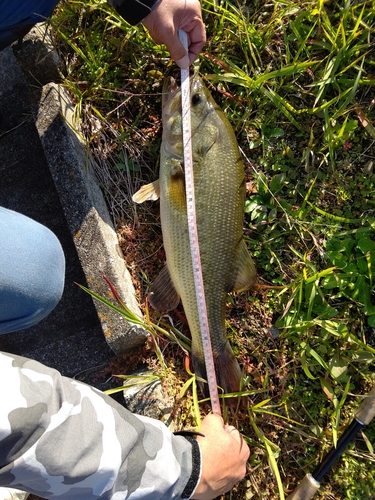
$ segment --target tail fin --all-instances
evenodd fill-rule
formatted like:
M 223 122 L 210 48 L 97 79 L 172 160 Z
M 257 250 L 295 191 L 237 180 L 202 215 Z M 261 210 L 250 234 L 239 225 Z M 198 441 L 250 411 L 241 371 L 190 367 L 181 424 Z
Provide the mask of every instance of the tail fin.
M 241 379 L 241 369 L 229 343 L 227 342 L 224 349 L 218 354 L 214 354 L 215 369 L 218 386 L 224 390 L 224 393 L 231 393 L 240 391 Z M 192 363 L 194 371 L 197 376 L 206 380 L 207 377 L 204 358 L 192 354 Z M 199 382 L 199 386 L 204 396 L 205 397 L 209 397 L 208 383 Z

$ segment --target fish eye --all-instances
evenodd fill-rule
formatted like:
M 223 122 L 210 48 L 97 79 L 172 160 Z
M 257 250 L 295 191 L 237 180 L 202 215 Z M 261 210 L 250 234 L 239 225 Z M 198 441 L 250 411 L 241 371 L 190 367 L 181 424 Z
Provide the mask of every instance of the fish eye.
M 199 104 L 201 101 L 201 95 L 199 93 L 192 95 L 192 104 L 195 105 Z

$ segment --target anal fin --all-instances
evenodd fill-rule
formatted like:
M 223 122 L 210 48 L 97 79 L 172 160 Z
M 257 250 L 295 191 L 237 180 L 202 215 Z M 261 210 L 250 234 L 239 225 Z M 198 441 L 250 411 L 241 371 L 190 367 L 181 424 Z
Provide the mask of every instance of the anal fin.
M 243 238 L 242 238 L 237 248 L 233 267 L 233 271 L 231 275 L 231 281 L 228 283 L 227 292 L 234 291 L 240 292 L 246 290 L 254 286 L 256 279 L 256 270 L 255 265 Z
M 152 285 L 148 296 L 149 302 L 153 308 L 159 311 L 169 311 L 175 309 L 178 305 L 180 301 L 180 298 L 172 282 L 169 271 L 166 264 L 155 281 Z

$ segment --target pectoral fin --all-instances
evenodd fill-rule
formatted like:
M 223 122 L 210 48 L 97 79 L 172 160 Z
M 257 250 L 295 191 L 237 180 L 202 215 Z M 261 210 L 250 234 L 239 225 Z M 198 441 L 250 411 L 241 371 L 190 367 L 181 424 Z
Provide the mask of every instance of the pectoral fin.
M 241 241 L 237 248 L 233 269 L 231 276 L 231 280 L 227 287 L 227 291 L 232 291 L 234 290 L 240 292 L 250 288 L 255 284 L 256 280 L 256 271 L 254 263 L 250 254 L 247 248 L 245 241 L 242 238 Z
M 153 308 L 159 311 L 169 311 L 175 309 L 178 305 L 180 301 L 180 298 L 173 284 L 166 264 L 156 279 L 151 288 L 150 292 L 148 296 L 149 302 Z
M 216 126 L 204 126 L 203 130 L 199 130 L 199 132 L 204 138 L 204 139 L 197 148 L 193 150 L 194 161 L 202 161 L 209 152 L 212 147 L 218 142 L 219 138 L 219 134 L 218 130 Z
M 159 178 L 153 182 L 149 184 L 143 186 L 133 195 L 132 200 L 135 202 L 140 204 L 146 201 L 155 201 L 159 199 L 160 195 L 160 187 Z

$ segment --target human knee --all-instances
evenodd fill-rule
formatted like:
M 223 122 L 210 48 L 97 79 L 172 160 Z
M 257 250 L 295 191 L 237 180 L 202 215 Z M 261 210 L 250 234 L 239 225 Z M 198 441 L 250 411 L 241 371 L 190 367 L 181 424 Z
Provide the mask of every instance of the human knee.
M 48 315 L 60 300 L 63 292 L 65 271 L 65 260 L 61 244 L 55 235 L 46 227 L 27 217 L 0 207 L 0 260 L 2 264 L 0 271 L 0 333 L 5 333 L 29 327 L 36 323 Z
M 36 2 L 20 0 L 13 0 L 10 2 L 2 2 L 1 7 L 0 49 L 2 50 L 18 39 L 22 39 L 34 25 L 38 23 L 43 22 L 50 16 L 54 8 L 58 2 L 57 0 L 40 0 Z

